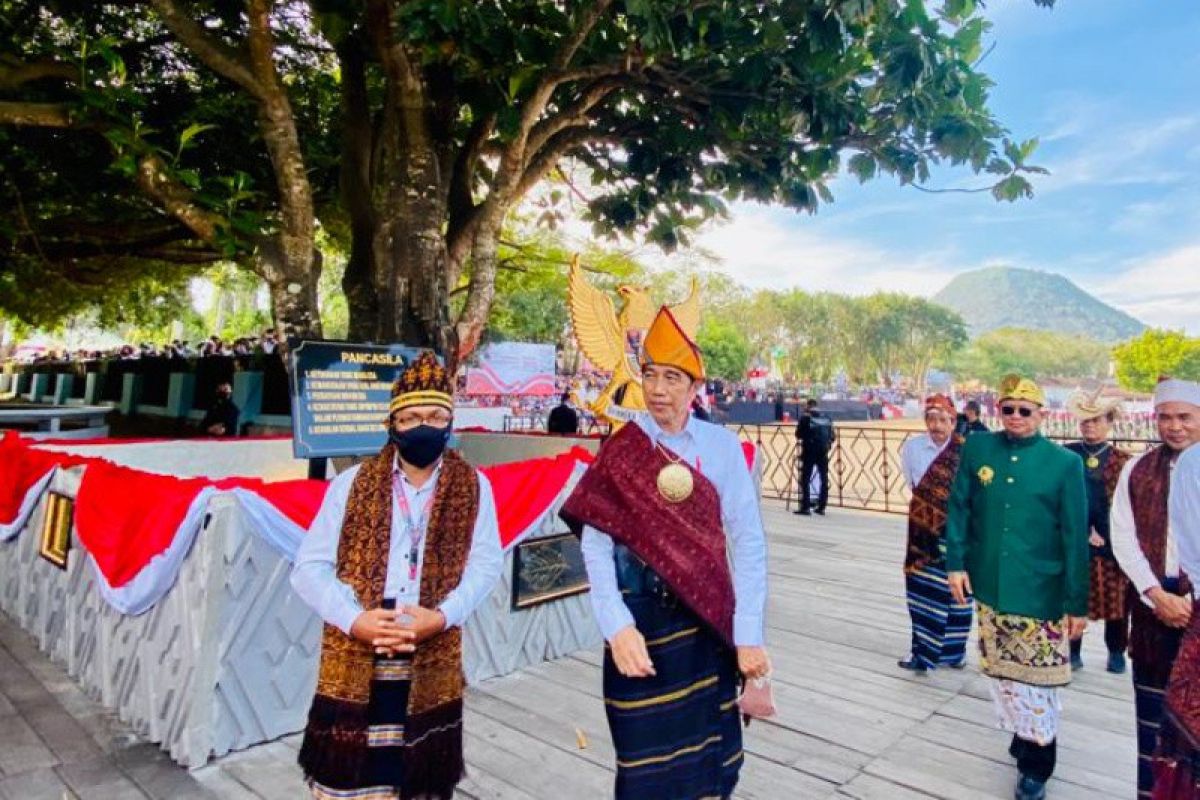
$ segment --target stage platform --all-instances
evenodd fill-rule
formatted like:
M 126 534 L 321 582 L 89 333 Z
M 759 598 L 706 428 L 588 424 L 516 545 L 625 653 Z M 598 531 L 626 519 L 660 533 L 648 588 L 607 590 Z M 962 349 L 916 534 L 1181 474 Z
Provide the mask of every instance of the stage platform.
M 852 798 L 879 800 L 1010 798 L 1015 771 L 1005 751 L 1008 737 L 994 729 L 986 685 L 973 669 L 916 677 L 900 671 L 894 661 L 908 650 L 908 623 L 902 592 L 903 518 L 832 509 L 827 517 L 797 518 L 770 501 L 764 510 L 770 537 L 771 573 L 770 643 L 775 664 L 781 714 L 776 722 L 752 724 L 746 739 L 748 758 L 736 797 L 757 799 Z M 298 735 L 229 755 L 189 774 L 149 746 L 134 744 L 54 666 L 8 618 L 0 620 L 0 798 L 61 800 L 68 787 L 80 798 L 227 798 L 231 800 L 294 800 L 305 796 L 296 762 Z M 599 650 L 591 649 L 482 683 L 468 692 L 466 722 L 469 779 L 461 785 L 461 798 L 519 800 L 600 799 L 611 796 L 612 753 L 600 700 Z M 1058 774 L 1049 791 L 1054 800 L 1126 798 L 1134 794 L 1135 758 L 1133 703 L 1129 677 L 1104 673 L 1101 630 L 1089 629 L 1084 655 L 1087 665 L 1067 692 Z M 57 705 L 37 701 L 48 686 Z M 585 750 L 577 747 L 577 726 L 588 739 Z

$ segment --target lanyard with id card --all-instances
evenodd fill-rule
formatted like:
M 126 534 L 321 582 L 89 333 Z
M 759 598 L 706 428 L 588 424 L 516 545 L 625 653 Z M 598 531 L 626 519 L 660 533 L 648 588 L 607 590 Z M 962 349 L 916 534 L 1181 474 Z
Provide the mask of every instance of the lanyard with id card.
M 393 486 L 395 499 L 410 543 L 410 548 L 406 559 L 408 564 L 408 574 L 410 582 L 417 580 L 419 566 L 420 551 L 429 521 L 429 514 L 436 489 L 431 490 L 418 515 L 414 518 L 412 510 L 402 483 L 404 478 L 398 469 L 394 474 Z

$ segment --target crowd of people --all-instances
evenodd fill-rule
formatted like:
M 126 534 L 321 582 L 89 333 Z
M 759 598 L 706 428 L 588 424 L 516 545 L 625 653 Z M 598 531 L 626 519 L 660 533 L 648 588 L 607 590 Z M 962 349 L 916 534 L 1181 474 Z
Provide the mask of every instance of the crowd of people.
M 1136 457 L 1112 443 L 1111 433 L 1121 414 L 1119 403 L 1098 393 L 1077 392 L 1066 403 L 1078 426 L 1078 440 L 1061 447 L 1041 434 L 1047 400 L 1033 381 L 1015 376 L 1003 382 L 996 400 L 1002 428 L 994 433 L 982 426 L 958 427 L 954 402 L 940 394 L 925 401 L 925 434 L 908 440 L 902 451 L 903 472 L 912 490 L 904 571 L 912 634 L 910 651 L 897 666 L 921 675 L 938 668 L 963 668 L 973 618 L 978 620 L 980 668 L 988 678 L 999 727 L 1012 734 L 1008 753 L 1017 761 L 1016 800 L 1040 800 L 1055 769 L 1062 707 L 1059 691 L 1083 665 L 1081 641 L 1089 619 L 1103 622 L 1108 672 L 1125 673 L 1127 651 L 1132 667 L 1138 751 L 1137 796 L 1176 800 L 1200 798 L 1200 703 L 1194 690 L 1200 683 L 1200 614 L 1194 614 L 1191 575 L 1200 575 L 1200 446 L 1200 383 L 1167 379 L 1158 384 L 1153 401 L 1158 445 Z
M 1012 735 L 1007 752 L 1016 760 L 1016 800 L 1041 800 L 1056 768 L 1062 713 L 1060 691 L 1084 665 L 1079 644 L 1089 618 L 1103 622 L 1109 672 L 1123 673 L 1128 651 L 1136 699 L 1139 796 L 1171 800 L 1200 799 L 1200 703 L 1192 699 L 1200 674 L 1200 614 L 1193 613 L 1192 574 L 1200 575 L 1200 446 L 1200 385 L 1175 379 L 1160 383 L 1153 400 L 1159 444 L 1141 456 L 1126 454 L 1109 439 L 1121 409 L 1098 393 L 1078 394 L 1067 403 L 1078 424 L 1079 440 L 1063 447 L 1041 434 L 1048 403 L 1042 389 L 1029 378 L 1010 376 L 995 395 L 999 431 L 981 424 L 982 402 L 960 409 L 947 395 L 924 400 L 925 432 L 903 446 L 903 474 L 913 488 L 904 569 L 912 630 L 910 650 L 896 665 L 913 674 L 966 667 L 969 631 L 979 625 L 979 667 L 987 678 L 999 726 Z M 646 409 L 612 434 L 561 510 L 561 517 L 580 538 L 594 616 L 606 642 L 602 691 L 616 758 L 616 798 L 730 798 L 743 768 L 742 719 L 775 714 L 765 638 L 767 555 L 758 497 L 734 432 L 701 421 L 696 404 L 704 389 L 704 362 L 696 345 L 663 313 L 646 335 L 641 366 Z M 454 418 L 454 380 L 429 356 L 409 367 L 392 390 L 388 443 L 378 456 L 337 477 L 299 554 L 291 583 L 326 622 L 318 685 L 300 758 L 314 798 L 450 796 L 462 775 L 461 624 L 487 595 L 501 572 L 496 540 L 497 510 L 486 478 L 445 448 Z M 837 429 L 813 399 L 796 427 L 805 486 L 822 477 Z M 556 433 L 579 428 L 569 388 L 549 415 Z M 804 496 L 801 511 L 822 514 L 827 497 Z
M 29 362 L 34 364 L 57 363 L 103 360 L 131 360 L 147 358 L 188 359 L 211 357 L 249 357 L 257 354 L 270 355 L 277 351 L 280 341 L 276 330 L 268 328 L 259 336 L 240 337 L 226 340 L 215 334 L 194 344 L 177 339 L 161 345 L 145 342 L 137 345 L 127 344 L 103 350 L 75 349 L 49 349 L 33 356 Z

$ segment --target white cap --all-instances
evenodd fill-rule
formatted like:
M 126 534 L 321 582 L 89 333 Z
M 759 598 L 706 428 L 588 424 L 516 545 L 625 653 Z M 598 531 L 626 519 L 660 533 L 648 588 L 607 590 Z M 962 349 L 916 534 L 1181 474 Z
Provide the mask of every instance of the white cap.
M 1200 406 L 1200 383 L 1172 378 L 1164 378 L 1159 381 L 1155 388 L 1153 400 L 1155 407 L 1168 402 L 1182 402 Z

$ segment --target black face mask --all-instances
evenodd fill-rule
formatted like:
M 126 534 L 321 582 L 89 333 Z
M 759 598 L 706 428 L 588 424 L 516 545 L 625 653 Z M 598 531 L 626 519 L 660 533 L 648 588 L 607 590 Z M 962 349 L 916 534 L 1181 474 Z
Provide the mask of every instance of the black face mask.
M 427 425 L 421 425 L 405 431 L 397 431 L 393 428 L 389 430 L 389 439 L 398 449 L 401 458 L 406 462 L 418 468 L 424 468 L 435 462 L 443 454 L 451 434 L 451 427 L 439 428 Z

